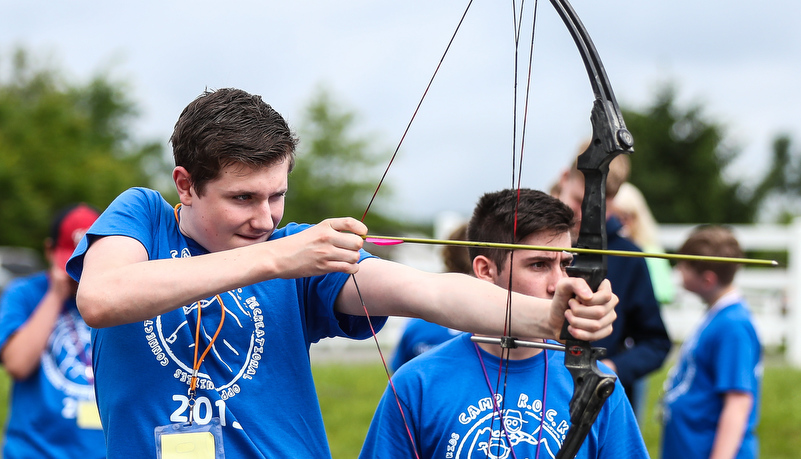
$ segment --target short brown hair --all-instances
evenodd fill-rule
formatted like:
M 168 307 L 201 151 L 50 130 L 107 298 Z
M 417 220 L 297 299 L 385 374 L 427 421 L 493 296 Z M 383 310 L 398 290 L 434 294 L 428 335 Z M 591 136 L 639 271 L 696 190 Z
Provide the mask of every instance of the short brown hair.
M 442 248 L 442 256 L 446 272 L 454 272 L 466 274 L 473 274 L 471 260 L 468 249 L 466 246 L 447 245 Z M 451 232 L 448 238 L 450 240 L 467 241 L 467 223 L 464 223 Z
M 677 253 L 689 255 L 730 257 L 743 258 L 743 252 L 736 238 L 730 229 L 722 226 L 714 225 L 702 225 L 694 229 L 688 238 L 679 249 Z M 740 266 L 739 264 L 692 260 L 685 260 L 681 262 L 698 273 L 710 271 L 716 274 L 720 285 L 730 285 L 733 281 L 735 275 Z
M 468 240 L 479 242 L 516 243 L 534 233 L 547 232 L 556 235 L 568 232 L 574 226 L 574 213 L 569 207 L 556 198 L 540 191 L 529 189 L 507 189 L 500 191 L 486 194 L 481 197 L 474 210 L 467 231 Z M 494 262 L 500 271 L 511 250 L 480 247 L 469 247 L 471 261 L 481 254 Z M 517 234 L 515 241 L 513 235 L 515 225 Z
M 228 88 L 214 91 L 207 90 L 187 106 L 180 115 L 170 139 L 176 166 L 182 166 L 188 171 L 192 185 L 198 194 L 202 195 L 205 185 L 216 178 L 222 169 L 232 164 L 240 164 L 254 168 L 271 166 L 289 160 L 289 171 L 294 165 L 294 155 L 297 139 L 282 116 L 257 95 L 252 95 L 242 90 Z

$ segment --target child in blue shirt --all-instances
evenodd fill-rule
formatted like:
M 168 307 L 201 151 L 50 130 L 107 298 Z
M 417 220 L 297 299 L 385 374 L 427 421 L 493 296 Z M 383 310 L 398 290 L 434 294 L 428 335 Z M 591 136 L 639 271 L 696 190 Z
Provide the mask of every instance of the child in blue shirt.
M 569 406 L 574 385 L 562 353 L 526 347 L 503 350 L 498 344 L 472 343 L 469 334 L 463 334 L 405 363 L 391 379 L 395 389 L 387 388 L 376 411 L 360 455 L 361 459 L 452 458 L 554 458 L 562 446 L 571 423 Z M 568 248 L 574 213 L 557 199 L 538 191 L 508 189 L 483 195 L 468 226 L 468 240 L 488 242 L 506 242 L 514 222 L 520 244 Z M 488 283 L 511 288 L 515 292 L 546 298 L 554 294 L 557 283 L 568 276 L 565 269 L 574 258 L 569 252 L 521 250 L 517 251 L 470 247 L 474 276 Z M 576 457 L 582 459 L 636 459 L 649 457 L 634 414 L 621 384 L 617 380 L 615 389 L 606 401 Z M 600 369 L 609 374 L 609 368 L 599 362 Z
M 53 220 L 50 237 L 45 241 L 45 254 L 50 265 L 48 270 L 11 281 L 0 300 L 0 360 L 13 381 L 10 396 L 10 409 L 2 453 L 5 459 L 30 458 L 66 458 L 97 459 L 105 457 L 105 445 L 94 395 L 94 380 L 91 363 L 90 331 L 78 312 L 75 299 L 77 283 L 68 276 L 65 266 L 77 243 L 100 214 L 86 204 L 74 204 L 57 213 Z
M 758 441 L 756 436 L 759 408 L 762 373 L 762 350 L 749 310 L 742 296 L 732 283 L 739 265 L 698 261 L 682 261 L 677 265 L 682 275 L 684 288 L 700 296 L 709 307 L 700 326 L 683 344 L 677 364 L 669 372 L 664 399 L 664 431 L 662 441 L 662 455 L 663 459 L 722 458 L 754 458 L 758 456 Z M 743 257 L 742 251 L 734 235 L 726 227 L 704 226 L 695 230 L 679 250 L 683 254 L 712 256 Z

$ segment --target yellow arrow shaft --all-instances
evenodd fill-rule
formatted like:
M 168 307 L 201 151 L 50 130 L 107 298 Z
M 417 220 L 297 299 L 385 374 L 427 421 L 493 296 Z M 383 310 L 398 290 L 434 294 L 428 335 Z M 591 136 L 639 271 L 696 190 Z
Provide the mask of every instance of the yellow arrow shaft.
M 655 253 L 629 251 L 580 248 L 566 248 L 547 246 L 541 246 L 521 244 L 483 242 L 405 237 L 401 237 L 366 235 L 364 239 L 369 242 L 373 240 L 400 243 L 411 243 L 437 245 L 443 245 L 492 248 L 518 250 L 531 250 L 574 253 L 579 254 L 597 254 L 614 256 L 648 258 L 659 258 L 673 260 L 691 260 L 769 266 L 778 266 L 778 262 L 774 260 L 708 256 L 677 254 Z

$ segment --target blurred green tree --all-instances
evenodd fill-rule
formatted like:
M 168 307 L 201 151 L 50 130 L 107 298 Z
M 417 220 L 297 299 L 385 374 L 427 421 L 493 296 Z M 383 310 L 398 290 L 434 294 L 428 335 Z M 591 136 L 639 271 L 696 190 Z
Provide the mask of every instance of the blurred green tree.
M 783 133 L 775 136 L 772 145 L 772 151 L 770 168 L 763 179 L 755 188 L 752 199 L 761 205 L 760 213 L 763 218 L 784 223 L 788 223 L 801 213 L 801 204 L 798 199 L 801 195 L 801 150 L 792 148 L 792 140 L 789 134 Z
M 356 135 L 356 114 L 341 107 L 325 89 L 319 89 L 305 108 L 304 115 L 298 130 L 300 139 L 295 169 L 290 174 L 284 222 L 316 223 L 326 218 L 349 216 L 360 219 L 377 185 L 381 171 L 379 167 L 384 159 L 390 157 L 386 151 L 377 151 L 373 140 L 369 137 Z M 385 183 L 381 188 L 377 200 L 364 220 L 372 233 L 396 234 L 414 226 L 388 216 L 379 210 L 391 195 L 391 188 Z
M 132 186 L 153 186 L 154 177 L 170 172 L 161 144 L 156 142 L 137 142 L 131 134 L 131 120 L 137 116 L 135 105 L 129 98 L 125 84 L 100 74 L 84 84 L 66 81 L 59 70 L 34 63 L 32 57 L 23 49 L 17 49 L 9 59 L 0 58 L 0 64 L 10 59 L 10 72 L 0 73 L 0 223 L 0 245 L 24 246 L 39 249 L 48 233 L 50 220 L 55 211 L 72 202 L 86 202 L 103 209 L 123 190 Z
M 657 92 L 654 103 L 643 111 L 623 110 L 626 123 L 635 140 L 635 153 L 632 157 L 632 169 L 630 181 L 642 191 L 656 219 L 661 223 L 753 223 L 761 202 L 746 185 L 738 181 L 727 181 L 723 172 L 740 151 L 726 143 L 724 127 L 706 117 L 700 104 L 685 108 L 676 106 L 676 89 L 671 85 L 667 85 Z

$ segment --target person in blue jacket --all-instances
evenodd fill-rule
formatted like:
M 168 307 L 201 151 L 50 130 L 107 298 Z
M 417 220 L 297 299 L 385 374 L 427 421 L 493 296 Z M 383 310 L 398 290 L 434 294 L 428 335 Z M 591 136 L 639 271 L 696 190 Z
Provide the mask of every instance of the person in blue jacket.
M 553 458 L 561 448 L 570 424 L 569 403 L 573 393 L 572 377 L 565 366 L 563 353 L 526 347 L 503 349 L 498 344 L 474 343 L 470 334 L 463 334 L 403 364 L 393 377 L 377 408 L 359 458 L 453 458 Z M 508 189 L 484 195 L 479 201 L 468 226 L 468 240 L 487 242 L 510 242 L 513 225 L 517 230 L 517 243 L 556 247 L 569 247 L 573 212 L 558 200 L 539 191 L 525 189 L 517 190 Z M 478 279 L 528 295 L 548 297 L 555 293 L 557 284 L 567 276 L 565 269 L 572 261 L 571 253 L 523 250 L 513 251 L 470 247 L 474 274 Z M 619 382 L 603 406 L 576 458 L 647 458 L 648 454 L 633 412 Z M 513 333 L 526 340 L 525 332 L 513 325 Z M 601 363 L 602 372 L 610 370 Z
M 47 271 L 14 280 L 4 292 L 0 304 L 0 358 L 5 369 L 12 379 L 9 412 L 2 454 L 5 459 L 28 458 L 70 458 L 89 459 L 105 457 L 105 445 L 94 395 L 91 359 L 90 331 L 78 312 L 75 300 L 77 283 L 68 276 L 65 266 L 77 243 L 100 214 L 87 204 L 73 204 L 55 214 L 51 227 L 51 234 L 45 242 L 45 254 L 50 266 Z
M 607 348 L 607 357 L 603 360 L 618 376 L 638 417 L 642 418 L 645 412 L 643 391 L 648 388 L 641 380 L 662 366 L 671 348 L 672 344 L 661 316 L 660 305 L 656 299 L 646 260 L 639 258 L 609 256 L 607 276 L 620 301 L 616 309 L 617 315 L 612 334 L 592 345 Z M 611 161 L 606 186 L 607 245 L 609 250 L 642 251 L 635 244 L 620 234 L 622 223 L 612 215 L 613 201 L 619 188 L 629 178 L 630 162 L 628 155 L 619 155 Z M 573 162 L 573 166 L 561 174 L 556 196 L 574 210 L 579 219 L 572 236 L 577 237 L 581 214 L 581 205 L 584 195 L 584 177 Z
M 210 457 L 234 458 L 279 457 L 330 458 L 330 453 L 310 368 L 309 346 L 330 336 L 369 337 L 368 311 L 378 329 L 389 315 L 418 316 L 450 327 L 488 334 L 502 334 L 507 293 L 499 287 L 462 275 L 429 274 L 371 256 L 362 249 L 368 228 L 354 218 L 331 218 L 312 226 L 292 223 L 280 228 L 297 139 L 284 119 L 258 96 L 234 88 L 204 92 L 181 112 L 171 139 L 175 164 L 172 176 L 180 201 L 174 208 L 156 191 L 140 188 L 126 190 L 106 209 L 81 242 L 67 268 L 79 284 L 76 304 L 92 332 L 96 394 L 109 458 L 164 458 L 190 451 Z M 594 294 L 582 280 L 564 279 L 551 300 L 517 295 L 513 320 L 534 336 L 556 337 L 565 318 L 576 338 L 595 340 L 610 334 L 616 300 L 608 285 Z
M 760 454 L 756 430 L 759 416 L 761 380 L 763 372 L 762 347 L 746 302 L 733 283 L 739 265 L 689 260 L 678 263 L 684 288 L 698 295 L 708 307 L 701 323 L 693 334 L 683 343 L 677 363 L 671 370 L 666 381 L 663 402 L 664 429 L 662 439 L 662 459 L 724 458 L 756 458 Z M 735 236 L 726 228 L 718 226 L 702 226 L 693 231 L 677 253 L 708 256 L 742 257 L 743 253 Z

